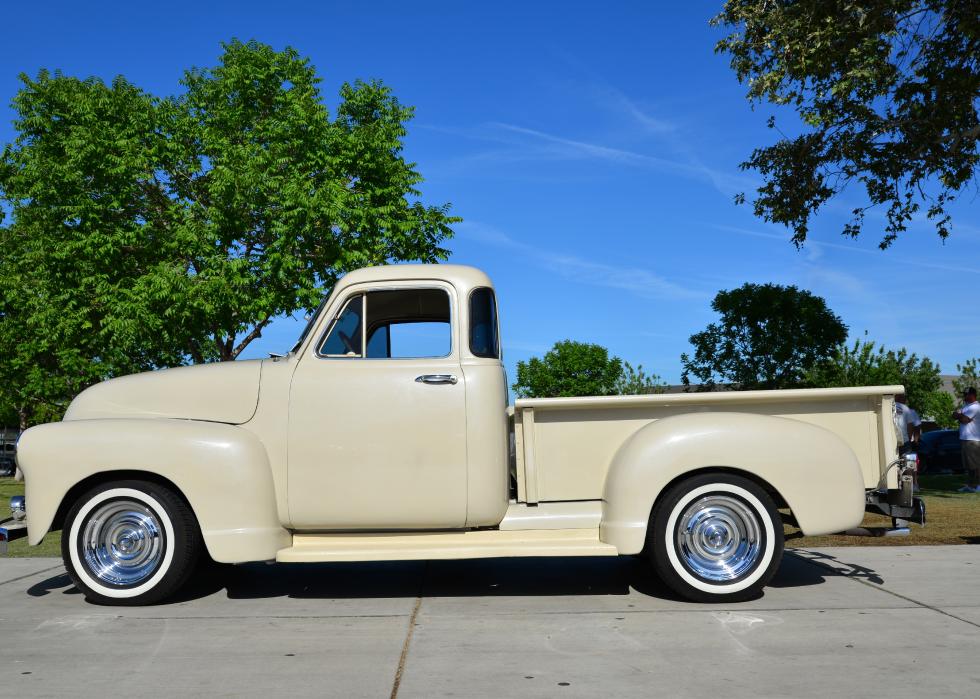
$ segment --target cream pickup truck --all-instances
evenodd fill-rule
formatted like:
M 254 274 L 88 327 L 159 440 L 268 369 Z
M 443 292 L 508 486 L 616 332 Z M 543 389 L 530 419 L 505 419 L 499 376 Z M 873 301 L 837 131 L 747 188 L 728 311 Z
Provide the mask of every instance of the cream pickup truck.
M 358 561 L 533 556 L 608 556 L 645 554 L 670 588 L 695 601 L 735 601 L 756 596 L 778 568 L 783 550 L 783 520 L 787 518 L 808 534 L 840 532 L 859 525 L 866 509 L 923 523 L 922 504 L 911 495 L 911 461 L 897 456 L 892 398 L 902 387 L 707 393 L 518 400 L 510 410 L 491 279 L 475 268 L 450 265 L 400 265 L 365 269 L 348 274 L 335 286 L 287 356 L 176 368 L 111 379 L 87 389 L 72 402 L 62 421 L 30 428 L 20 438 L 17 459 L 26 481 L 26 499 L 16 503 L 31 545 L 60 528 L 64 562 L 73 581 L 90 601 L 106 604 L 148 604 L 167 598 L 185 582 L 201 555 L 224 563 Z M 23 524 L 8 521 L 1 538 L 12 538 Z

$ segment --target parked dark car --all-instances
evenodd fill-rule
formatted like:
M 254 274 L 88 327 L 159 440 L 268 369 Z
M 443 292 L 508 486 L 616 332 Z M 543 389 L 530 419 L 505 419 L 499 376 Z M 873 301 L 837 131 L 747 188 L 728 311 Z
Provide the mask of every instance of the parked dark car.
M 14 475 L 16 470 L 15 456 L 16 452 L 16 448 L 14 444 L 7 443 L 0 445 L 0 477 L 10 477 Z
M 952 429 L 943 429 L 923 433 L 918 451 L 920 462 L 920 472 L 930 474 L 962 472 L 961 448 L 958 430 Z

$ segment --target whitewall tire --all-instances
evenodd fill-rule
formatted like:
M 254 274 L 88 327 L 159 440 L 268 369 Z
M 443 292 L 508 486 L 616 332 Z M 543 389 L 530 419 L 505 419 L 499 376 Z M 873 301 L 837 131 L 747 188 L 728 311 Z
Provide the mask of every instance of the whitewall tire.
M 170 489 L 155 483 L 140 481 L 117 481 L 99 485 L 82 495 L 69 510 L 62 532 L 62 554 L 67 571 L 78 589 L 93 603 L 111 605 L 142 605 L 155 603 L 169 596 L 185 583 L 195 566 L 201 550 L 201 541 L 195 517 L 183 499 Z
M 781 518 L 769 494 L 755 482 L 737 475 L 725 473 L 705 473 L 677 483 L 666 492 L 654 508 L 648 530 L 648 547 L 656 572 L 670 588 L 685 598 L 701 602 L 730 602 L 755 598 L 776 572 L 782 558 L 784 542 Z

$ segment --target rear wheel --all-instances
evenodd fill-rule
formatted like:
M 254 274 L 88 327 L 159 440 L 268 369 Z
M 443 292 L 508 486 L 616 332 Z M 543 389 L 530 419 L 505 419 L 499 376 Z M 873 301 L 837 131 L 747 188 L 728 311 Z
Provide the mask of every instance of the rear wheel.
M 201 541 L 195 517 L 181 497 L 165 486 L 143 481 L 118 481 L 97 486 L 79 498 L 69 512 L 62 533 L 62 554 L 67 571 L 78 589 L 93 603 L 109 605 L 143 605 L 158 602 L 174 593 L 188 578 L 195 566 L 201 550 Z
M 777 570 L 782 557 L 784 541 L 780 516 L 770 496 L 757 484 L 743 477 L 720 473 L 695 476 L 671 487 L 654 509 L 648 531 L 648 549 L 658 575 L 674 591 L 691 600 L 702 602 L 740 601 L 757 597 Z

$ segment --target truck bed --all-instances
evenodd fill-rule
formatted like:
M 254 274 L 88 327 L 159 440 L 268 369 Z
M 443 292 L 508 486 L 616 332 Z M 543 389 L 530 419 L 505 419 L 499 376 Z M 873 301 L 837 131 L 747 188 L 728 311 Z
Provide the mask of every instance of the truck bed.
M 705 420 L 724 420 L 724 413 L 748 413 L 784 417 L 816 425 L 837 434 L 857 456 L 866 488 L 875 488 L 888 464 L 898 456 L 893 418 L 893 396 L 904 391 L 901 385 L 853 388 L 715 392 L 606 397 L 519 399 L 514 405 L 515 471 L 518 502 L 547 502 L 601 499 L 609 464 L 616 452 L 633 433 L 650 423 L 664 418 L 687 413 L 711 413 Z M 759 444 L 759 450 L 766 450 L 765 442 Z

